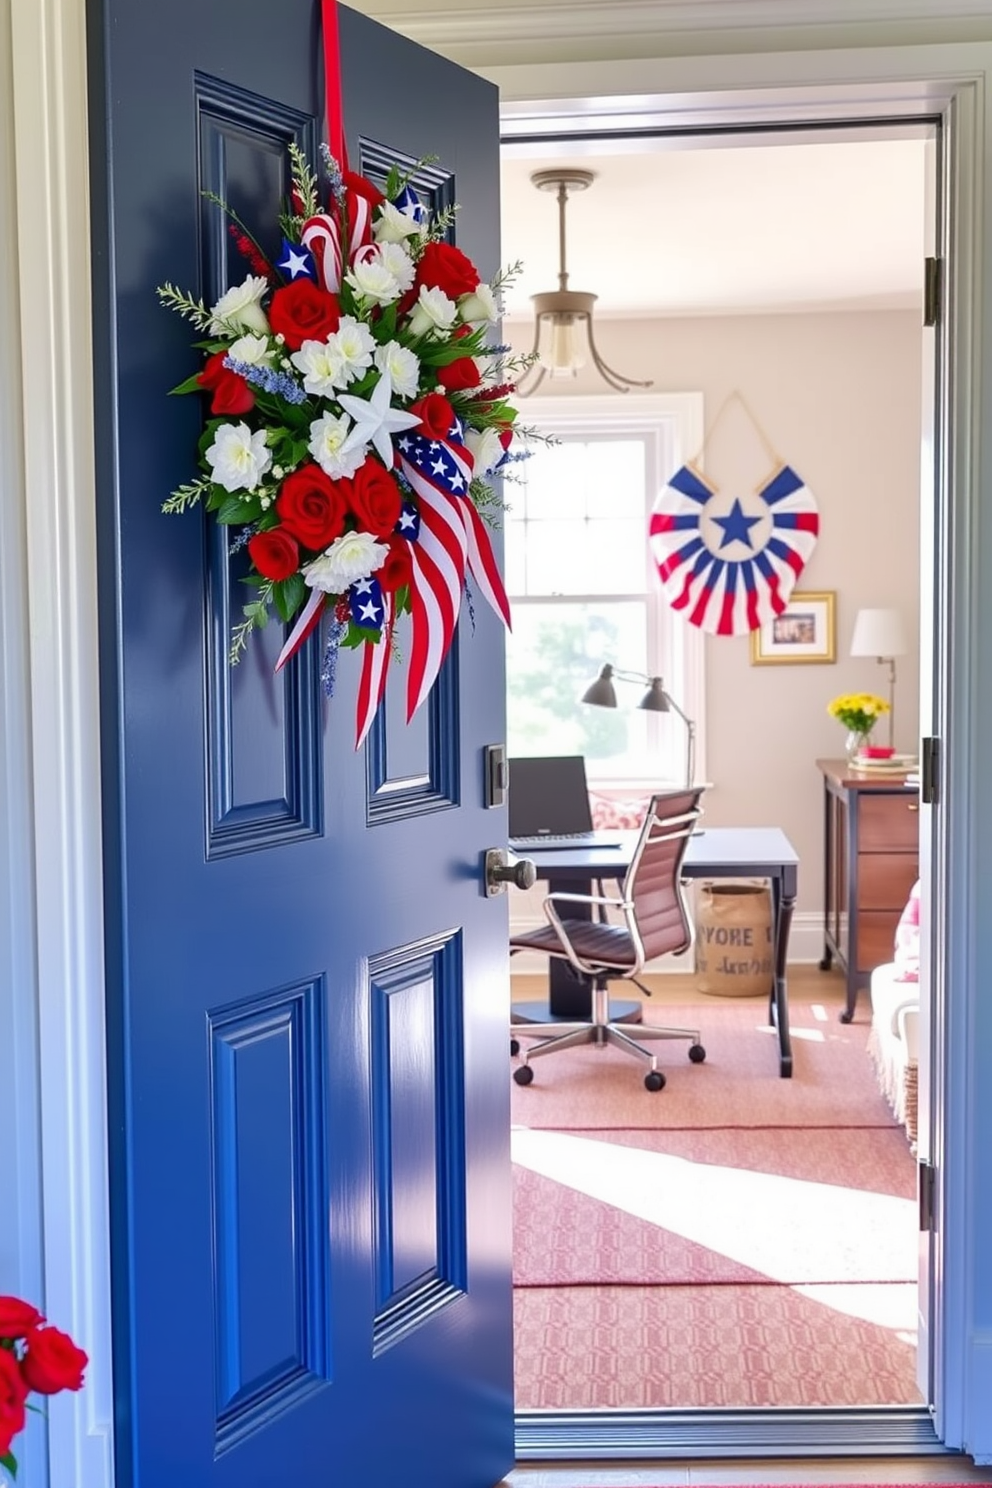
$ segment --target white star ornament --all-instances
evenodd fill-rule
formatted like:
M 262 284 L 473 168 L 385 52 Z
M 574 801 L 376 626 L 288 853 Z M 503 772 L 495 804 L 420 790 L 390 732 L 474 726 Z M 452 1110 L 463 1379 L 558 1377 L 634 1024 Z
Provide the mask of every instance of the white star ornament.
M 394 458 L 392 434 L 421 424 L 419 416 L 391 407 L 392 386 L 390 374 L 384 371 L 370 397 L 366 399 L 351 395 L 338 393 L 337 401 L 354 420 L 354 426 L 342 445 L 341 454 L 371 442 L 387 469 L 392 469 Z

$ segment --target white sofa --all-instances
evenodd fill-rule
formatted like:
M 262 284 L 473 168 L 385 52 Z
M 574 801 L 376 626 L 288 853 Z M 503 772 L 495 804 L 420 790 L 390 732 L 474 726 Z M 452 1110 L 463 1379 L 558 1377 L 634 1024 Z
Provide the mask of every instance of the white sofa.
M 917 1089 L 919 1021 L 919 981 L 896 980 L 899 969 L 893 962 L 876 968 L 872 973 L 870 987 L 872 1014 L 869 1049 L 877 1070 L 881 1087 L 896 1116 L 904 1125 L 914 1150 L 917 1134 Z

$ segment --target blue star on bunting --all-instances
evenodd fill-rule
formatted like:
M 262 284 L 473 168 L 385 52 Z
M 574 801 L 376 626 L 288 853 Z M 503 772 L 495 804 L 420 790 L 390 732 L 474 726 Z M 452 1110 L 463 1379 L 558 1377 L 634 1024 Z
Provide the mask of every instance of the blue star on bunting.
M 735 499 L 728 516 L 713 518 L 714 523 L 722 527 L 724 535 L 720 543 L 721 549 L 738 540 L 749 548 L 753 548 L 750 533 L 750 528 L 761 521 L 761 517 L 746 517 L 739 498 Z
M 300 245 L 293 244 L 284 237 L 283 242 L 283 256 L 275 266 L 292 281 L 304 276 L 316 283 L 318 277 L 314 260 L 310 250 Z

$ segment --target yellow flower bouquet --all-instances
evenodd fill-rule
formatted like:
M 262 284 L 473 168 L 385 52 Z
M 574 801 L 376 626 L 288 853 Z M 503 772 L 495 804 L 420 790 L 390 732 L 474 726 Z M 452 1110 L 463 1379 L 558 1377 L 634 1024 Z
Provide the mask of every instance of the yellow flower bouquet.
M 889 703 L 876 695 L 864 693 L 842 695 L 834 699 L 828 704 L 827 712 L 850 731 L 868 737 L 878 718 L 890 711 Z

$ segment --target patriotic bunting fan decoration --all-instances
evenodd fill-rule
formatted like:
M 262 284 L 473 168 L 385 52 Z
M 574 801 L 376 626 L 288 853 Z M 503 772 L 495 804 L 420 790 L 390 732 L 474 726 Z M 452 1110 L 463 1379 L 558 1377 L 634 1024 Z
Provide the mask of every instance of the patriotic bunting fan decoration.
M 786 608 L 790 594 L 817 541 L 819 518 L 814 497 L 794 470 L 783 463 L 760 488 L 744 497 L 722 493 L 690 464 L 685 464 L 670 479 L 656 501 L 649 525 L 650 545 L 667 602 L 690 623 L 714 635 L 742 635 L 760 627 Z
M 251 631 L 276 616 L 290 628 L 275 670 L 280 670 L 327 615 L 329 619 L 323 675 L 328 693 L 333 689 L 339 646 L 362 649 L 355 746 L 362 744 L 383 698 L 398 616 L 409 614 L 407 716 L 427 698 L 452 641 L 467 580 L 508 627 L 510 610 L 482 514 L 500 505 L 489 481 L 508 458 L 517 414 L 506 400 L 519 361 L 486 340 L 498 317 L 497 294 L 510 275 L 485 284 L 469 258 L 447 241 L 451 213 L 434 218 L 417 196 L 414 171 L 390 170 L 383 189 L 342 167 L 325 145 L 321 178 L 291 144 L 291 194 L 279 219 L 280 252 L 268 256 L 232 213 L 230 233 L 250 272 L 209 307 L 168 283 L 158 288 L 159 299 L 194 324 L 206 364 L 173 391 L 205 393 L 211 402 L 200 447 L 201 477 L 172 493 L 163 510 L 181 512 L 201 500 L 219 522 L 237 529 L 230 550 L 247 549 L 249 598 L 232 638 L 231 661 L 237 661 Z M 324 5 L 329 77 L 336 65 L 333 6 Z M 339 128 L 330 133 L 343 151 Z

